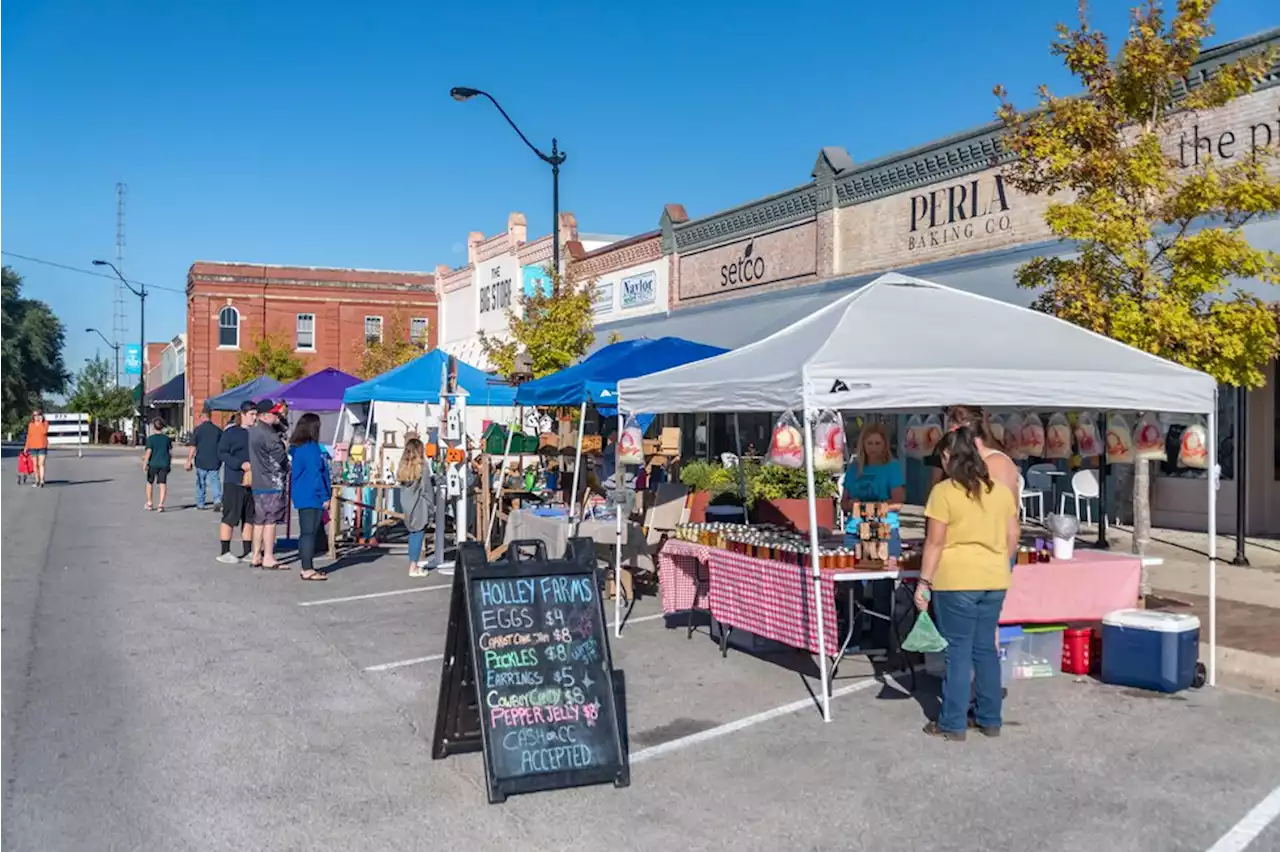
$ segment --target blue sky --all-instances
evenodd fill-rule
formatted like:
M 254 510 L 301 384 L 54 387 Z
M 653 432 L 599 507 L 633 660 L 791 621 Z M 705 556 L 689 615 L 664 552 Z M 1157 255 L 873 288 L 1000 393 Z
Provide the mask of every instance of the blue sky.
M 1072 0 L 989 0 L 985 3 L 649 2 L 447 4 L 435 2 L 370 4 L 376 15 L 347 2 L 75 2 L 6 0 L 2 8 L 3 203 L 0 242 L 5 250 L 86 268 L 93 257 L 114 257 L 116 181 L 129 184 L 125 274 L 163 288 L 148 299 L 148 339 L 161 341 L 185 329 L 185 273 L 194 259 L 421 270 L 461 263 L 467 231 L 497 232 L 512 209 L 528 215 L 531 236 L 548 232 L 551 176 L 484 101 L 455 103 L 449 87 L 461 84 L 491 91 L 535 142 L 547 148 L 554 134 L 570 156 L 561 173 L 562 208 L 576 213 L 582 231 L 628 235 L 655 228 L 664 203 L 681 202 L 696 217 L 805 182 L 821 145 L 845 145 L 855 162 L 867 160 L 992 120 L 992 84 L 1003 83 L 1027 106 L 1038 82 L 1069 92 L 1073 84 L 1047 50 L 1055 21 L 1075 19 Z M 67 365 L 74 371 L 102 345 L 85 327 L 111 328 L 110 282 L 5 256 L 26 278 L 28 294 L 48 301 L 68 327 Z M 1215 14 L 1218 43 L 1275 26 L 1274 6 L 1262 0 L 1225 0 Z M 1129 2 L 1095 2 L 1093 21 L 1119 39 Z M 137 301 L 128 296 L 129 341 L 137 340 Z

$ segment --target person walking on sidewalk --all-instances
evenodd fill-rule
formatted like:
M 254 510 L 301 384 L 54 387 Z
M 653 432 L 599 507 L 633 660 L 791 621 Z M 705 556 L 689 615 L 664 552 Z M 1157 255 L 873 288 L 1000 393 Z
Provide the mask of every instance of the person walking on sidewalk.
M 146 475 L 146 499 L 145 510 L 150 511 L 154 506 L 157 512 L 164 512 L 164 505 L 167 493 L 167 477 L 170 471 L 172 460 L 172 439 L 164 433 L 164 421 L 158 417 L 151 422 L 152 432 L 146 439 L 143 461 L 143 468 Z M 158 499 L 153 505 L 153 485 L 157 488 Z
M 252 492 L 249 453 L 249 431 L 256 423 L 257 414 L 254 402 L 246 401 L 241 404 L 239 416 L 222 432 L 218 447 L 218 454 L 224 470 L 224 487 L 220 533 L 220 554 L 216 560 L 225 564 L 235 564 L 251 555 L 255 516 Z M 230 552 L 232 535 L 237 526 L 242 527 L 241 552 L 238 557 Z
M 194 465 L 196 473 L 196 509 L 205 510 L 212 504 L 212 509 L 219 510 L 222 504 L 222 491 L 220 473 L 221 465 L 218 448 L 223 431 L 210 419 L 210 412 L 207 401 L 199 424 L 193 431 L 186 461 L 186 469 L 190 471 Z M 206 495 L 210 499 L 206 503 Z
M 47 454 L 49 445 L 48 440 L 48 432 L 49 426 L 42 409 L 38 408 L 32 412 L 31 418 L 27 426 L 24 450 L 29 453 L 33 460 L 35 468 L 35 481 L 31 487 L 44 487 L 45 483 Z
M 298 547 L 301 564 L 301 580 L 322 581 L 329 579 L 327 573 L 313 568 L 317 539 L 322 526 L 321 520 L 332 494 L 332 483 L 329 466 L 321 449 L 320 440 L 321 420 L 315 413 L 305 413 L 299 418 L 290 439 L 290 495 L 299 517 Z
M 255 521 L 251 565 L 268 570 L 286 570 L 276 559 L 274 553 L 276 525 L 284 523 L 289 512 L 285 489 L 288 479 L 288 453 L 284 442 L 277 431 L 278 417 L 274 404 L 269 398 L 257 402 L 257 422 L 248 432 Z

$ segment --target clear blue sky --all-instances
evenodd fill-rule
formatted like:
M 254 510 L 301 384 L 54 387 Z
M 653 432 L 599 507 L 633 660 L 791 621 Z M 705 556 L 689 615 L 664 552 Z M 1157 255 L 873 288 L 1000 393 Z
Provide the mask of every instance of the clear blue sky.
M 668 2 L 388 3 L 362 13 L 354 3 L 229 0 L 202 3 L 5 0 L 2 19 L 3 217 L 0 228 L 3 249 L 87 268 L 94 257 L 114 257 L 115 182 L 129 184 L 125 274 L 165 288 L 148 299 L 148 339 L 162 341 L 185 329 L 185 273 L 195 259 L 422 270 L 462 263 L 467 231 L 500 231 L 511 209 L 527 213 L 531 236 L 548 232 L 551 176 L 484 101 L 456 103 L 447 94 L 455 84 L 493 92 L 535 143 L 548 147 L 554 134 L 570 156 L 562 172 L 562 208 L 574 212 L 583 231 L 627 235 L 654 228 L 664 203 L 680 202 L 696 217 L 805 182 L 821 145 L 845 145 L 855 161 L 867 160 L 992 120 L 992 84 L 1003 83 L 1027 106 L 1038 82 L 1069 92 L 1072 83 L 1047 49 L 1056 20 L 1074 20 L 1073 0 L 990 0 L 986 3 Z M 110 282 L 6 257 L 26 278 L 28 295 L 47 300 L 68 326 L 67 366 L 74 371 L 102 345 L 84 327 L 111 328 Z M 1216 12 L 1217 43 L 1280 24 L 1271 1 L 1225 0 Z M 1129 2 L 1095 2 L 1094 24 L 1122 37 Z M 137 340 L 137 301 L 128 296 L 129 341 Z

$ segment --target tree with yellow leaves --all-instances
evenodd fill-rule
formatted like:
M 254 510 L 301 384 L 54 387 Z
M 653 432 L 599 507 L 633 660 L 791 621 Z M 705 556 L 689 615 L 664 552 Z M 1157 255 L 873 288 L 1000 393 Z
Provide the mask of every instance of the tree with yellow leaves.
M 1157 0 L 1151 0 L 1133 12 L 1128 35 L 1117 57 L 1110 56 L 1106 35 L 1089 27 L 1082 1 L 1075 30 L 1061 24 L 1051 50 L 1084 85 L 1081 96 L 1057 97 L 1041 86 L 1038 110 L 1020 113 L 999 85 L 994 92 L 1001 102 L 998 114 L 1007 127 L 1004 142 L 1016 158 L 1006 170 L 1005 180 L 1024 193 L 1052 195 L 1044 220 L 1055 236 L 1074 242 L 1074 256 L 1036 257 L 1017 271 L 1018 285 L 1039 290 L 1034 307 L 1148 352 L 1210 374 L 1222 383 L 1251 389 L 1265 383 L 1264 370 L 1280 348 L 1275 313 L 1260 299 L 1232 286 L 1233 280 L 1252 279 L 1275 284 L 1280 277 L 1280 255 L 1251 247 L 1242 226 L 1254 218 L 1280 211 L 1275 149 L 1258 146 L 1228 158 L 1198 157 L 1186 164 L 1174 142 L 1201 111 L 1213 110 L 1249 93 L 1275 60 L 1270 52 L 1260 52 L 1226 65 L 1195 87 L 1186 82 L 1204 39 L 1214 32 L 1209 20 L 1214 0 L 1180 0 L 1171 20 Z M 1135 550 L 1141 553 L 1150 539 L 1149 462 L 1138 462 L 1134 475 Z
M 403 312 L 397 309 L 389 319 L 389 328 L 384 327 L 383 332 L 377 337 L 367 337 L 353 341 L 353 351 L 359 361 L 356 373 L 361 379 L 370 379 L 417 358 L 424 354 L 428 347 L 427 329 L 423 328 L 418 337 L 411 334 L 411 324 Z
M 553 373 L 571 365 L 583 356 L 594 341 L 593 301 L 594 281 L 578 281 L 572 273 L 563 276 L 548 267 L 548 284 L 519 296 L 521 312 L 507 311 L 508 330 L 503 337 L 481 335 L 481 343 L 490 363 L 498 373 L 509 379 L 514 375 L 516 357 L 523 351 L 528 353 L 535 379 Z

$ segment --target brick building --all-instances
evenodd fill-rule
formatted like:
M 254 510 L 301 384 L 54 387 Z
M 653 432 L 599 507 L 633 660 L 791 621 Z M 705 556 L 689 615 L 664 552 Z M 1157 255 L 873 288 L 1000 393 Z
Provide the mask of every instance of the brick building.
M 198 412 L 205 399 L 222 392 L 222 376 L 236 369 L 240 352 L 253 346 L 264 332 L 289 343 L 311 372 L 330 366 L 357 374 L 362 340 L 394 333 L 408 334 L 428 349 L 436 344 L 438 310 L 434 276 L 428 273 L 264 265 L 197 261 L 188 271 L 186 372 L 187 412 Z

